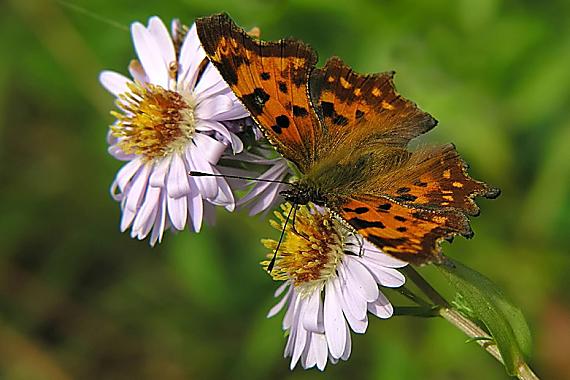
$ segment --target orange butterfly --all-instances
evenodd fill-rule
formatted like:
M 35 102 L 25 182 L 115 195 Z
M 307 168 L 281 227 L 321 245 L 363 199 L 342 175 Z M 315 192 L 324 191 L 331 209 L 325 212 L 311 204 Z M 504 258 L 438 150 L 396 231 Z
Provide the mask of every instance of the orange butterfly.
M 464 163 L 452 145 L 410 151 L 406 148 L 410 140 L 432 129 L 438 123 L 435 119 L 398 94 L 393 85 L 393 72 L 363 75 L 354 72 L 338 58 L 331 58 L 323 68 L 315 68 L 318 56 L 309 46 L 300 41 L 288 39 L 275 42 L 255 41 L 224 13 L 196 20 L 198 35 L 208 56 L 277 151 L 296 166 L 302 175 L 283 195 L 293 204 L 306 204 L 310 202 L 327 207 L 382 251 L 412 263 L 442 262 L 440 242 L 459 234 L 469 238 L 473 235 L 467 215 L 477 215 L 479 210 L 473 199 L 476 195 L 491 198 L 499 196 L 499 190 L 469 177 Z

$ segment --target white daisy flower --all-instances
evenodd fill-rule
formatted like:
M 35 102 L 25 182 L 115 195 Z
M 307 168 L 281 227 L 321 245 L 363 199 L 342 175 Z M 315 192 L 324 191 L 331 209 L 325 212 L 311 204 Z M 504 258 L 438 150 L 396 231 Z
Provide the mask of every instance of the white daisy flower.
M 316 367 L 323 371 L 329 359 L 332 363 L 349 358 L 351 351 L 351 330 L 357 333 L 364 333 L 368 325 L 368 312 L 384 320 L 392 316 L 394 308 L 377 286 L 401 287 L 406 279 L 397 269 L 407 264 L 383 253 L 360 236 L 352 232 L 328 212 L 314 206 L 299 207 L 296 214 L 294 228 L 291 218 L 285 228 L 285 234 L 279 249 L 271 275 L 276 280 L 286 281 L 276 290 L 275 297 L 283 297 L 268 313 L 268 317 L 272 317 L 285 307 L 286 311 L 283 321 L 283 328 L 288 334 L 284 357 L 291 357 L 291 370 L 300 362 L 303 368 Z M 288 204 L 282 207 L 284 213 L 274 212 L 281 222 L 271 221 L 274 228 L 281 230 L 292 207 Z M 274 252 L 278 242 L 264 239 L 263 244 Z M 269 260 L 262 263 L 267 270 Z M 267 257 L 273 257 L 272 251 Z
M 103 71 L 100 75 L 101 84 L 117 98 L 118 112 L 112 112 L 117 119 L 111 127 L 109 135 L 109 152 L 116 158 L 127 162 L 117 174 L 111 188 L 113 197 L 122 204 L 121 231 L 131 228 L 131 236 L 142 240 L 150 233 L 151 246 L 162 239 L 164 230 L 171 228 L 182 230 L 188 225 L 193 231 L 199 231 L 203 220 L 213 220 L 215 206 L 221 206 L 231 211 L 236 207 L 234 197 L 226 179 L 217 177 L 189 177 L 188 171 L 219 173 L 216 164 L 227 147 L 234 152 L 240 152 L 243 146 L 239 138 L 224 125 L 226 121 L 244 118 L 249 115 L 216 70 L 207 60 L 198 38 L 194 24 L 189 30 L 175 21 L 172 28 L 172 37 L 159 17 L 151 17 L 147 27 L 137 22 L 132 24 L 131 30 L 138 61 L 133 61 L 129 67 L 133 80 L 115 72 Z

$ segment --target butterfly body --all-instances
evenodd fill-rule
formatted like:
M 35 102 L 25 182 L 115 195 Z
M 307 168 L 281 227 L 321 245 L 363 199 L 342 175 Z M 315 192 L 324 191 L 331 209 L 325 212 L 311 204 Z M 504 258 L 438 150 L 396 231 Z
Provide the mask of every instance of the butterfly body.
M 469 177 L 466 166 L 452 144 L 410 151 L 408 145 L 409 141 L 435 127 L 438 121 L 396 92 L 393 82 L 393 72 L 364 75 L 355 72 L 337 58 L 331 58 L 323 68 L 316 68 L 317 56 L 311 48 L 296 39 L 267 42 L 253 40 L 224 13 L 196 20 L 197 31 L 207 55 L 251 115 L 270 143 L 287 159 L 294 164 L 301 174 L 298 181 L 282 193 L 286 200 L 296 204 L 314 203 L 328 208 L 351 227 L 385 252 L 410 262 L 419 264 L 442 261 L 440 242 L 455 235 L 472 236 L 468 216 L 478 214 L 479 210 L 473 199 L 476 195 L 492 198 L 498 195 L 499 191 Z

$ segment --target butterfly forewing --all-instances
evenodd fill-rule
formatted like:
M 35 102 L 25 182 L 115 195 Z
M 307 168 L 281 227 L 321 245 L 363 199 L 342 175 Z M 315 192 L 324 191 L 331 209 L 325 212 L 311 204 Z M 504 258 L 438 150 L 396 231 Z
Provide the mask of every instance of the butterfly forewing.
M 316 54 L 310 47 L 299 41 L 291 40 L 283 40 L 275 42 L 262 42 L 254 40 L 243 30 L 237 27 L 226 14 L 220 14 L 196 20 L 198 35 L 207 54 L 222 76 L 256 121 L 268 139 L 284 157 L 293 162 L 303 171 L 311 165 L 315 156 L 315 148 L 318 129 L 315 125 L 318 121 L 309 100 L 307 87 L 309 75 L 317 60 Z
M 314 70 L 311 75 L 310 86 L 312 100 L 321 119 L 329 140 L 333 142 L 339 139 L 343 139 L 352 134 L 363 136 L 354 129 L 364 128 L 368 138 L 372 137 L 386 145 L 406 146 L 411 139 L 430 130 L 437 124 L 436 120 L 427 113 L 419 109 L 415 104 L 398 94 L 393 83 L 393 72 L 364 75 L 355 72 L 338 58 L 334 57 L 328 60 L 323 68 Z

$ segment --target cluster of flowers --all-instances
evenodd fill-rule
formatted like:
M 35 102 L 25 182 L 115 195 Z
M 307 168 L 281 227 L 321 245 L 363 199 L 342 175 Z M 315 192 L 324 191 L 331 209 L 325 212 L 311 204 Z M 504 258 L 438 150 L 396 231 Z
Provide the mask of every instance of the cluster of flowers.
M 116 176 L 111 188 L 112 197 L 121 204 L 121 231 L 130 229 L 132 238 L 144 239 L 149 237 L 151 246 L 161 241 L 167 229 L 199 231 L 203 223 L 214 224 L 216 205 L 232 211 L 237 207 L 248 207 L 251 215 L 266 212 L 284 201 L 279 194 L 294 175 L 285 160 L 277 156 L 254 125 L 248 113 L 207 58 L 198 38 L 195 26 L 188 28 L 174 20 L 170 32 L 159 18 L 153 16 L 147 25 L 135 22 L 130 29 L 138 59 L 130 62 L 129 69 L 132 79 L 115 72 L 105 71 L 100 74 L 101 84 L 115 96 L 118 110 L 112 113 L 116 118 L 108 133 L 109 154 L 125 163 Z M 348 230 L 325 210 L 316 206 L 303 206 L 298 210 L 294 228 L 284 220 L 291 206 L 286 204 L 274 213 L 278 220 L 271 220 L 274 227 L 285 232 L 271 275 L 275 280 L 284 282 L 274 294 L 282 299 L 269 311 L 268 318 L 286 308 L 282 328 L 288 332 L 285 356 L 291 358 L 291 369 L 299 362 L 304 368 L 317 367 L 322 370 L 328 361 L 347 360 L 351 352 L 351 331 L 364 334 L 368 325 L 368 312 L 380 318 L 389 318 L 393 313 L 393 307 L 378 287 L 398 287 L 404 285 L 405 278 L 397 269 L 406 264 L 380 252 L 361 237 Z M 241 176 L 260 179 L 249 183 L 233 179 L 228 176 Z M 278 245 L 274 240 L 263 240 L 264 245 L 273 252 Z M 190 176 L 191 171 L 213 174 L 211 176 Z M 235 190 L 244 190 L 245 195 L 237 198 Z M 269 261 L 262 264 L 267 268 Z

